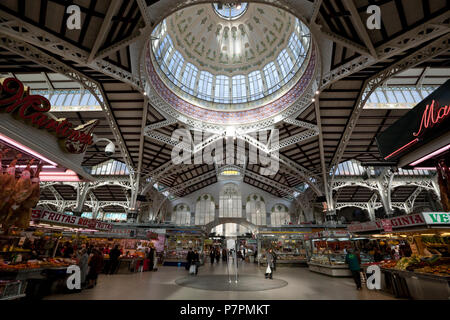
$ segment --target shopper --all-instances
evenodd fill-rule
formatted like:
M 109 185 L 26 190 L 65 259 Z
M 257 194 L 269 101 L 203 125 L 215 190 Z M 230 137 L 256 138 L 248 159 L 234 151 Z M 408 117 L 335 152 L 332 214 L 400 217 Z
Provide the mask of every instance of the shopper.
M 222 261 L 226 262 L 227 261 L 228 253 L 227 254 L 227 249 L 223 248 L 222 251 Z
M 152 246 L 149 251 L 149 258 L 150 262 L 149 271 L 153 271 L 154 269 L 154 261 L 156 253 L 155 254 L 155 250 Z
M 271 248 L 272 252 L 273 258 L 273 270 L 276 271 L 277 258 L 278 258 L 275 252 L 275 250 L 274 252 Z
M 102 253 L 97 249 L 93 249 L 93 255 L 90 260 L 89 263 L 89 272 L 87 277 L 89 282 L 88 287 L 86 288 L 90 289 L 94 287 L 97 283 L 98 276 L 101 272 L 103 267 L 103 263 L 104 261 Z
M 115 245 L 115 247 L 111 250 L 109 255 L 110 259 L 110 267 L 109 274 L 113 274 L 116 273 L 118 265 L 119 265 L 119 260 L 120 254 L 119 245 Z
M 270 248 L 266 254 L 266 260 L 268 267 L 266 270 L 265 276 L 266 280 L 268 278 L 273 279 L 274 263 L 274 259 L 273 250 L 271 249 Z M 269 272 L 266 271 L 271 271 Z
M 220 252 L 219 248 L 216 248 L 215 252 L 216 262 L 218 264 L 220 260 Z
M 353 252 L 354 250 L 353 249 L 349 249 L 345 259 L 345 261 L 348 265 L 351 272 L 357 288 L 357 290 L 361 290 L 361 280 L 360 269 L 361 271 L 360 264 L 360 259 L 355 251 L 355 253 Z
M 213 248 L 211 248 L 210 251 L 210 260 L 212 266 L 214 264 L 215 256 L 215 252 Z
M 87 250 L 83 248 L 79 251 L 80 257 L 78 265 L 80 267 L 81 277 L 81 287 L 84 288 L 86 287 L 86 280 L 88 272 L 89 267 L 88 263 L 89 259 L 89 255 L 87 254 Z
M 199 254 L 197 250 L 195 250 L 193 254 L 192 263 L 194 266 L 195 264 L 195 275 L 199 274 L 198 273 L 198 271 L 200 264 L 200 258 Z
M 256 248 L 255 250 L 254 255 L 254 263 L 257 263 L 258 252 Z
M 189 269 L 192 263 L 193 258 L 193 254 L 194 254 L 191 248 L 190 248 L 187 254 L 186 260 L 187 260 L 186 266 L 186 270 L 190 270 Z

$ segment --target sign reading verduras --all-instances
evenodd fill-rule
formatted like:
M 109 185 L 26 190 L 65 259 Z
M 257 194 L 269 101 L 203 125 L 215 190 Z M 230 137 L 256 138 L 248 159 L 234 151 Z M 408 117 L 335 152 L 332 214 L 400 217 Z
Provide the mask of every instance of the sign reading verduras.
M 426 212 L 422 213 L 427 224 L 432 224 L 430 225 L 439 224 L 445 224 L 449 225 L 450 223 L 450 212 Z
M 25 88 L 22 82 L 14 78 L 9 78 L 5 79 L 0 79 L 0 112 L 5 112 L 30 125 L 49 132 L 53 134 L 58 138 L 61 148 L 68 153 L 77 154 L 81 154 L 85 152 L 88 146 L 93 144 L 93 137 L 92 133 L 99 120 L 92 120 L 75 128 L 73 124 L 65 119 L 54 119 L 46 113 L 51 109 L 50 103 L 45 97 L 38 95 L 29 95 L 29 88 Z
M 395 160 L 406 152 L 410 152 L 438 137 L 443 135 L 450 130 L 450 79 L 441 86 L 383 132 L 376 137 L 377 144 L 381 154 L 385 160 Z
M 113 226 L 112 224 L 92 219 L 89 219 L 76 216 L 69 215 L 37 208 L 32 210 L 32 220 L 35 221 L 54 223 L 65 225 L 73 227 L 79 227 L 100 230 L 104 230 L 108 231 L 112 230 Z

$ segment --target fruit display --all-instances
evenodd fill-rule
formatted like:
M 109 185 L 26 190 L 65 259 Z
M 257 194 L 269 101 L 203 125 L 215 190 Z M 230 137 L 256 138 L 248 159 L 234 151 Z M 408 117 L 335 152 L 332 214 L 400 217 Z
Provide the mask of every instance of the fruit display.
M 60 259 L 49 258 L 42 260 L 30 260 L 26 262 L 22 263 L 14 264 L 9 264 L 0 261 L 0 271 L 16 271 L 27 270 L 40 269 L 60 267 L 67 267 L 72 264 L 76 264 L 76 262 L 70 259 Z
M 421 262 L 420 258 L 418 256 L 414 255 L 410 257 L 404 257 L 400 259 L 397 263 L 395 267 L 395 269 L 400 270 L 405 270 L 410 266 L 412 266 Z
M 383 261 L 380 263 L 380 267 L 383 268 L 390 269 L 394 268 L 397 264 L 397 261 L 393 260 L 386 260 L 388 261 Z
M 414 270 L 415 272 L 431 274 L 442 276 L 450 276 L 450 265 L 440 265 L 436 266 L 426 266 Z

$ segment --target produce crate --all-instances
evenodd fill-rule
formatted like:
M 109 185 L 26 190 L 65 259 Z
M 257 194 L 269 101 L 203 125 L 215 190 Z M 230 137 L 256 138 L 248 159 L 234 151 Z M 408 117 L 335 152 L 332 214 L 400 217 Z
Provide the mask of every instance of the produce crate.
M 25 296 L 24 291 L 25 293 L 26 283 L 19 280 L 0 280 L 0 300 L 8 300 L 17 299 Z

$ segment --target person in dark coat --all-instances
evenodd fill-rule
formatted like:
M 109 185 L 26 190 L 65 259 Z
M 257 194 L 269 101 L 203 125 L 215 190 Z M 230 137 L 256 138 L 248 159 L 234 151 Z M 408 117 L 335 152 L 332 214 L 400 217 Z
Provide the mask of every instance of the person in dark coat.
M 155 252 L 155 248 L 153 247 L 151 247 L 149 253 L 149 261 L 150 259 L 149 271 L 153 271 L 154 267 Z
M 210 260 L 212 265 L 214 264 L 215 256 L 215 252 L 213 248 L 211 248 L 210 253 Z
M 196 276 L 198 274 L 198 270 L 200 265 L 200 258 L 199 254 L 197 250 L 195 250 L 193 254 L 192 263 L 193 264 L 196 266 L 195 272 Z
M 89 272 L 87 278 L 89 282 L 89 286 L 87 288 L 89 289 L 94 287 L 97 283 L 98 274 L 100 274 L 103 268 L 103 261 L 104 263 L 103 255 L 101 252 L 96 249 L 93 250 L 93 255 L 90 260 L 89 263 Z
M 222 251 L 222 259 L 225 263 L 227 261 L 228 253 L 227 254 L 227 249 L 223 248 Z
M 219 248 L 216 248 L 215 252 L 216 262 L 217 263 L 219 263 L 220 259 L 220 252 Z
M 186 266 L 186 270 L 190 270 L 189 269 L 192 263 L 193 258 L 193 254 L 194 254 L 192 250 L 193 249 L 189 249 L 189 251 L 188 251 L 186 260 L 187 260 Z
M 115 245 L 115 247 L 111 250 L 109 254 L 110 258 L 110 267 L 109 274 L 113 274 L 116 273 L 118 265 L 119 265 L 119 258 L 121 254 L 120 250 L 119 249 L 119 245 Z

